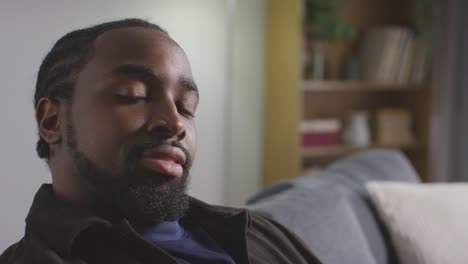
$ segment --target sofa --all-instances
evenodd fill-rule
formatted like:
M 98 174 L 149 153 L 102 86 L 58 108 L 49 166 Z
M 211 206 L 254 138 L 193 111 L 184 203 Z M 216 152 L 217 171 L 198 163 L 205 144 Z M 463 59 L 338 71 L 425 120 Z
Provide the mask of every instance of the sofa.
M 403 154 L 396 150 L 381 149 L 356 153 L 335 162 L 326 168 L 311 175 L 283 181 L 273 184 L 249 199 L 246 207 L 281 223 L 297 234 L 324 264 L 392 264 L 399 263 L 395 248 L 390 239 L 388 230 L 380 219 L 365 188 L 365 184 L 370 181 L 392 181 L 418 183 L 419 178 L 415 170 Z

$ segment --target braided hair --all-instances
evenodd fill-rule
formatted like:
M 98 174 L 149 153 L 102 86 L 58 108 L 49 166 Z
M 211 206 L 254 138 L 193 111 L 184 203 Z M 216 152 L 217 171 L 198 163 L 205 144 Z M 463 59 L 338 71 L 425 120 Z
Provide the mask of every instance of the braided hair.
M 61 99 L 70 104 L 77 75 L 91 58 L 93 53 L 93 46 L 97 37 L 110 30 L 128 27 L 141 27 L 156 30 L 168 34 L 164 29 L 157 25 L 141 19 L 132 18 L 104 23 L 73 31 L 60 38 L 46 56 L 40 66 L 36 83 L 34 99 L 34 106 L 36 107 L 41 98 L 46 97 L 50 98 L 54 100 Z M 36 150 L 39 157 L 48 160 L 50 152 L 48 143 L 39 135 L 39 139 L 37 143 Z

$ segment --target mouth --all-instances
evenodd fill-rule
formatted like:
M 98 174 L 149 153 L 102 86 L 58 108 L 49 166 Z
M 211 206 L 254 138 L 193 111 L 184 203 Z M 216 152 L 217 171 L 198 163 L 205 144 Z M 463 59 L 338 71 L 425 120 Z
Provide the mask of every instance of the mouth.
M 164 175 L 175 177 L 181 177 L 183 174 L 183 166 L 186 161 L 186 157 L 183 151 L 179 148 L 168 145 L 161 145 L 154 148 L 148 149 L 144 151 L 141 160 L 141 165 L 151 170 Z

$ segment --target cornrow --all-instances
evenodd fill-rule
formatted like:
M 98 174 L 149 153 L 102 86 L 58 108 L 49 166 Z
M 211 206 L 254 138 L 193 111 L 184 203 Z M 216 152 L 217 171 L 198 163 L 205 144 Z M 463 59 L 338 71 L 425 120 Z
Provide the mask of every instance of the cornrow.
M 93 46 L 97 37 L 106 32 L 115 29 L 129 27 L 140 27 L 153 29 L 168 34 L 164 29 L 157 25 L 141 19 L 132 18 L 109 22 L 104 23 L 73 31 L 60 38 L 46 56 L 40 66 L 36 83 L 34 102 L 36 108 L 40 99 L 45 97 L 55 100 L 61 99 L 70 104 L 73 93 L 73 89 L 77 74 L 81 71 L 84 65 L 91 59 L 93 52 Z M 40 135 L 36 148 L 39 157 L 48 160 L 50 152 L 48 143 Z

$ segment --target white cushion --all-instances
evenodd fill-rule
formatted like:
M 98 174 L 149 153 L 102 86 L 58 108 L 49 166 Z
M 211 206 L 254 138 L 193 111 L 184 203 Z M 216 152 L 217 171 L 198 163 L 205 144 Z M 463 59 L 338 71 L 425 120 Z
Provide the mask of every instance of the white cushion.
M 372 200 L 382 220 L 388 229 L 395 248 L 402 264 L 468 264 L 468 183 L 438 183 L 422 184 L 410 183 L 370 182 L 366 186 Z

